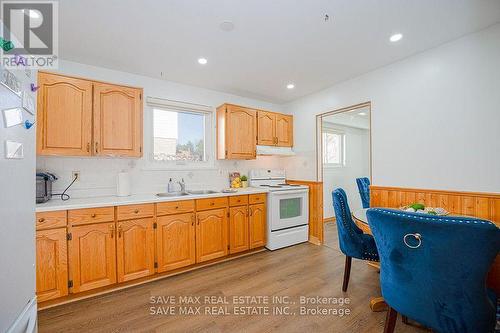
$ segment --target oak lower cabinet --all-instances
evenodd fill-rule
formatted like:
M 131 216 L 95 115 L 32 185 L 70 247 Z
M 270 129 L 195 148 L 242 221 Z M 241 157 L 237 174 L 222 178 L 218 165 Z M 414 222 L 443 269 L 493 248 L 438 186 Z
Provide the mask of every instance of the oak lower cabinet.
M 249 205 L 249 249 L 265 246 L 266 242 L 266 205 L 264 204 Z
M 124 282 L 154 274 L 154 231 L 153 227 L 154 221 L 152 217 L 132 220 L 122 221 L 117 222 L 117 236 L 116 240 L 117 254 L 117 278 L 118 282 Z
M 168 271 L 191 265 L 196 262 L 195 237 L 195 213 L 181 214 L 157 217 L 156 240 L 156 249 L 158 266 L 157 271 L 162 272 Z
M 248 208 L 245 204 L 244 206 L 234 207 L 230 208 L 229 230 L 230 238 L 230 242 L 229 253 L 232 254 L 248 250 L 249 248 L 249 225 Z
M 110 285 L 116 282 L 116 261 L 115 222 L 93 224 L 70 227 L 69 230 L 71 236 L 67 246 L 69 246 L 70 280 L 72 284 L 72 294 Z
M 38 301 L 41 302 L 68 295 L 68 271 L 66 227 L 49 230 L 40 230 L 36 232 L 36 292 Z
M 196 262 L 202 262 L 222 257 L 228 255 L 228 235 L 227 212 L 227 208 L 224 208 L 197 212 L 196 235 Z

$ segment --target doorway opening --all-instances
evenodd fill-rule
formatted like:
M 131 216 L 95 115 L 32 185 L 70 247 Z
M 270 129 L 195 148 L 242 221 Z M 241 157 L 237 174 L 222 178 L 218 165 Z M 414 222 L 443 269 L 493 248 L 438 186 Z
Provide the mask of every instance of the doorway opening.
M 317 116 L 317 177 L 323 184 L 324 245 L 334 249 L 339 250 L 332 198 L 332 191 L 341 187 L 346 193 L 351 211 L 363 209 L 362 200 L 357 182 L 357 178 L 367 178 L 371 181 L 371 103 L 368 102 L 324 113 Z

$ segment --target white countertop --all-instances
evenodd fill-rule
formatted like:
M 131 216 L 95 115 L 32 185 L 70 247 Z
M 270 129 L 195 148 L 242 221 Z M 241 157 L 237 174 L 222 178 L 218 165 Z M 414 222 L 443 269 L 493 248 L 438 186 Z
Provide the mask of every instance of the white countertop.
M 220 192 L 211 194 L 193 195 L 174 197 L 159 197 L 154 194 L 137 194 L 126 197 L 110 196 L 86 198 L 71 198 L 67 201 L 63 201 L 55 198 L 45 203 L 40 204 L 36 204 L 36 212 L 42 212 L 64 210 L 102 207 L 117 206 L 135 204 L 153 203 L 173 201 L 187 200 L 240 195 L 263 193 L 267 193 L 268 189 L 254 188 L 248 187 L 250 188 L 241 188 L 235 193 L 224 193 Z

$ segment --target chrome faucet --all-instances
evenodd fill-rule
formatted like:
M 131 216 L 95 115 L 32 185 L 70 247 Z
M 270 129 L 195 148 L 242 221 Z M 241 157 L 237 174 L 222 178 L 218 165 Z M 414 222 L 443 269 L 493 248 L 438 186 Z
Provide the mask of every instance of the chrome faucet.
M 181 181 L 178 181 L 178 185 L 179 184 L 181 188 L 181 192 L 183 192 L 184 193 L 186 189 L 186 187 L 184 179 L 183 180 L 183 177 Z

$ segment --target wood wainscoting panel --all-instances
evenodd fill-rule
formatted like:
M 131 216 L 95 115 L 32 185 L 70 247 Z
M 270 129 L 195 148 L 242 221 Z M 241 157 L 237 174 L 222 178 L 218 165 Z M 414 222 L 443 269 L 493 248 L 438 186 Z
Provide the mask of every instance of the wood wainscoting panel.
M 309 186 L 309 242 L 314 244 L 319 245 L 323 244 L 323 182 L 313 181 L 287 180 L 287 183 L 301 185 L 305 185 Z
M 453 214 L 470 216 L 490 220 L 500 227 L 500 193 L 463 192 L 459 191 L 450 191 L 389 187 L 375 186 L 370 186 L 371 207 L 375 207 L 398 208 L 416 202 L 433 207 L 441 207 Z M 500 254 L 495 261 L 488 276 L 488 285 L 495 290 L 497 294 L 500 293 Z

